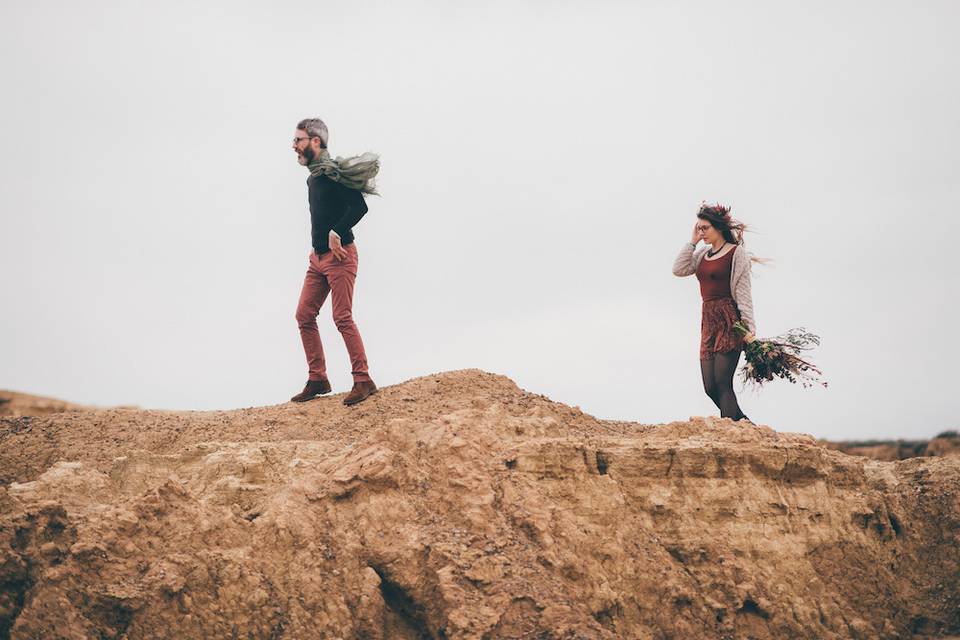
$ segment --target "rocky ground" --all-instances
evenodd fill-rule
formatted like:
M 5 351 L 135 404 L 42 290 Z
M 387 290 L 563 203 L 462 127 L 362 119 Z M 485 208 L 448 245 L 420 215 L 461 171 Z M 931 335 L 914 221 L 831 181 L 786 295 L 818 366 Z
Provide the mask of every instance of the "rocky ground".
M 701 418 L 661 425 L 601 421 L 515 386 L 509 379 L 476 370 L 432 375 L 387 388 L 357 407 L 344 408 L 337 396 L 306 403 L 223 412 L 179 412 L 75 408 L 70 412 L 0 417 L 0 638 L 367 638 L 371 639 L 622 638 L 906 638 L 960 634 L 960 456 L 926 457 L 887 463 L 831 450 L 806 435 L 778 433 L 770 428 Z

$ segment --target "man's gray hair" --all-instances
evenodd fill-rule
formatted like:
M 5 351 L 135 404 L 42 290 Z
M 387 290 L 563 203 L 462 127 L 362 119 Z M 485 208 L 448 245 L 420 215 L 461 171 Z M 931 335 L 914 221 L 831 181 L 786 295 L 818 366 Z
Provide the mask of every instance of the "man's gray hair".
M 305 131 L 310 137 L 319 137 L 321 140 L 321 148 L 327 148 L 329 136 L 327 127 L 321 119 L 317 118 L 308 118 L 300 121 L 296 128 Z

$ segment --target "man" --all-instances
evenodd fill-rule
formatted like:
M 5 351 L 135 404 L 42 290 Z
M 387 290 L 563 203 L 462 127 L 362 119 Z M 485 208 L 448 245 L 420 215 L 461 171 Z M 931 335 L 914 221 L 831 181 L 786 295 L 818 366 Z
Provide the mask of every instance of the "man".
M 309 257 L 309 264 L 296 313 L 296 317 L 309 369 L 308 379 L 303 391 L 290 399 L 295 402 L 304 402 L 331 391 L 322 345 L 316 321 L 319 310 L 329 294 L 332 299 L 334 321 L 344 340 L 351 361 L 353 388 L 343 401 L 347 406 L 357 404 L 375 393 L 377 389 L 369 374 L 367 360 L 362 340 L 352 316 L 352 299 L 358 264 L 358 256 L 352 229 L 368 210 L 362 193 L 376 193 L 373 180 L 379 169 L 379 160 L 373 153 L 346 159 L 331 159 L 327 150 L 329 131 L 321 119 L 303 119 L 296 128 L 293 144 L 299 163 L 311 171 L 307 180 L 313 250 Z

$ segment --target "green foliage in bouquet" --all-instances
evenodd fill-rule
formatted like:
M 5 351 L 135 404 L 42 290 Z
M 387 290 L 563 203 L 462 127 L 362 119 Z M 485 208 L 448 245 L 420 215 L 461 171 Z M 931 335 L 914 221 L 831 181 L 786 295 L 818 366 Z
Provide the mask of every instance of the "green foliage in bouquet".
M 827 382 L 819 380 L 822 373 L 819 368 L 800 355 L 821 343 L 819 336 L 808 332 L 802 327 L 770 339 L 756 339 L 744 345 L 745 362 L 741 369 L 741 375 L 744 385 L 750 385 L 757 389 L 777 377 L 787 380 L 792 383 L 799 383 L 805 388 L 817 385 L 828 387 Z M 736 322 L 733 327 L 740 335 L 747 335 L 750 331 L 740 322 Z

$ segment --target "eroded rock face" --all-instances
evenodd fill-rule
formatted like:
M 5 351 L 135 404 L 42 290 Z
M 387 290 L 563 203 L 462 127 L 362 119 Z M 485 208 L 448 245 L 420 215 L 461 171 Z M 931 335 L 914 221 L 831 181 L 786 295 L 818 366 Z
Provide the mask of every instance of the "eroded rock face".
M 893 638 L 960 632 L 960 457 L 880 462 L 825 449 L 808 436 L 777 433 L 769 428 L 701 418 L 659 426 L 597 421 L 579 411 L 520 390 L 505 378 L 471 370 L 427 377 L 389 388 L 350 410 L 335 398 L 236 412 L 187 413 L 104 411 L 54 417 L 0 436 L 0 460 L 11 475 L 0 498 L 0 635 L 15 638 L 699 638 Z

